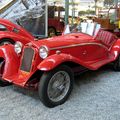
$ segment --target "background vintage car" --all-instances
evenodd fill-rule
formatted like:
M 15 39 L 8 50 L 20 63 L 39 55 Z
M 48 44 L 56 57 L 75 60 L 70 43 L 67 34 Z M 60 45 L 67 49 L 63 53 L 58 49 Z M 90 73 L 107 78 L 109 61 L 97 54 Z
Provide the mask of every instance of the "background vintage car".
M 18 25 L 17 25 L 13 23 L 8 20 L 2 19 L 0 19 L 0 45 L 2 45 L 8 43 L 14 44 L 16 41 L 19 41 L 23 43 L 24 44 L 25 44 L 35 39 L 32 35 L 23 28 Z
M 87 30 L 90 35 L 90 31 L 97 35 L 93 36 L 83 33 L 78 32 L 70 33 L 69 27 L 66 27 L 65 33 L 69 34 L 64 34 L 58 37 L 54 37 L 37 41 L 32 41 L 28 43 L 23 46 L 19 41 L 14 46 L 10 45 L 5 45 L 0 47 L 0 59 L 1 63 L 0 67 L 1 79 L 1 85 L 8 84 L 12 83 L 19 86 L 31 89 L 38 89 L 40 99 L 43 103 L 45 105 L 49 107 L 53 107 L 61 104 L 65 102 L 69 96 L 72 90 L 73 86 L 74 77 L 75 73 L 80 73 L 87 70 L 96 70 L 102 66 L 109 63 L 113 63 L 113 68 L 118 71 L 120 70 L 120 58 L 119 54 L 120 48 L 120 40 L 113 34 L 109 32 L 101 30 L 96 34 L 95 30 L 97 27 L 97 25 L 94 25 L 93 30 Z

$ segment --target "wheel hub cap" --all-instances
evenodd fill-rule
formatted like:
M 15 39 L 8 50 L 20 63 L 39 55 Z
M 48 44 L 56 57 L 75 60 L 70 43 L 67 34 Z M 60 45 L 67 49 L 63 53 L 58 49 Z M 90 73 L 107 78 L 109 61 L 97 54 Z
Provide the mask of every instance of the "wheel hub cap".
M 60 71 L 56 73 L 55 73 L 50 80 L 48 86 L 47 92 L 48 96 L 51 101 L 58 102 L 64 98 L 67 94 L 69 90 L 70 86 L 70 77 L 68 73 L 64 71 Z

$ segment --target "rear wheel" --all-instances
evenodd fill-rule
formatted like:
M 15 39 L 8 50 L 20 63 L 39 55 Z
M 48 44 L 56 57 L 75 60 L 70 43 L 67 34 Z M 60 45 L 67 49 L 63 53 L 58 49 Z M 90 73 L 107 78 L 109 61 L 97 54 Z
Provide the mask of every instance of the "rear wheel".
M 0 46 L 7 44 L 14 44 L 15 42 L 13 40 L 9 39 L 4 39 L 0 40 Z
M 68 98 L 72 90 L 73 86 L 73 84 L 74 76 L 72 71 L 69 67 L 65 66 L 61 66 L 51 71 L 47 72 L 44 73 L 41 78 L 39 84 L 39 93 L 40 99 L 43 103 L 45 106 L 49 107 L 53 107 L 64 103 Z
M 120 54 L 117 59 L 113 64 L 115 64 L 113 66 L 115 71 L 120 71 Z

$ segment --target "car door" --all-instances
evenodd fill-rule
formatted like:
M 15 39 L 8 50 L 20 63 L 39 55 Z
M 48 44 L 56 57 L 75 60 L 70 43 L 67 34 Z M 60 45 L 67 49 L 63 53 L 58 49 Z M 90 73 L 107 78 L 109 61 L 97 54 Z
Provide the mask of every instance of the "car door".
M 85 43 L 80 45 L 79 48 L 79 59 L 83 60 L 85 62 L 96 62 L 103 59 L 107 59 L 108 55 L 108 48 L 102 44 L 101 43 L 93 42 L 88 42 L 90 43 Z

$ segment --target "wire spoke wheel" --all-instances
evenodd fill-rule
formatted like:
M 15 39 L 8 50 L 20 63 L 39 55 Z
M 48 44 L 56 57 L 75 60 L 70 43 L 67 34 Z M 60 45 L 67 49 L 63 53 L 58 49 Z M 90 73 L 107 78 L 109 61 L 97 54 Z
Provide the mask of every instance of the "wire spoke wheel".
M 70 77 L 68 73 L 64 71 L 60 71 L 56 73 L 55 73 L 52 78 L 51 78 L 49 83 L 48 86 L 48 90 L 47 91 L 49 99 L 55 102 L 57 102 L 63 99 L 66 95 L 67 94 L 70 87 Z
M 40 80 L 38 89 L 39 93 L 40 99 L 45 106 L 50 107 L 55 107 L 55 106 L 63 104 L 68 98 L 70 95 L 73 87 L 74 75 L 74 74 L 71 68 L 65 65 L 60 65 L 62 66 L 57 67 L 54 69 L 50 71 L 44 73 L 41 78 Z

